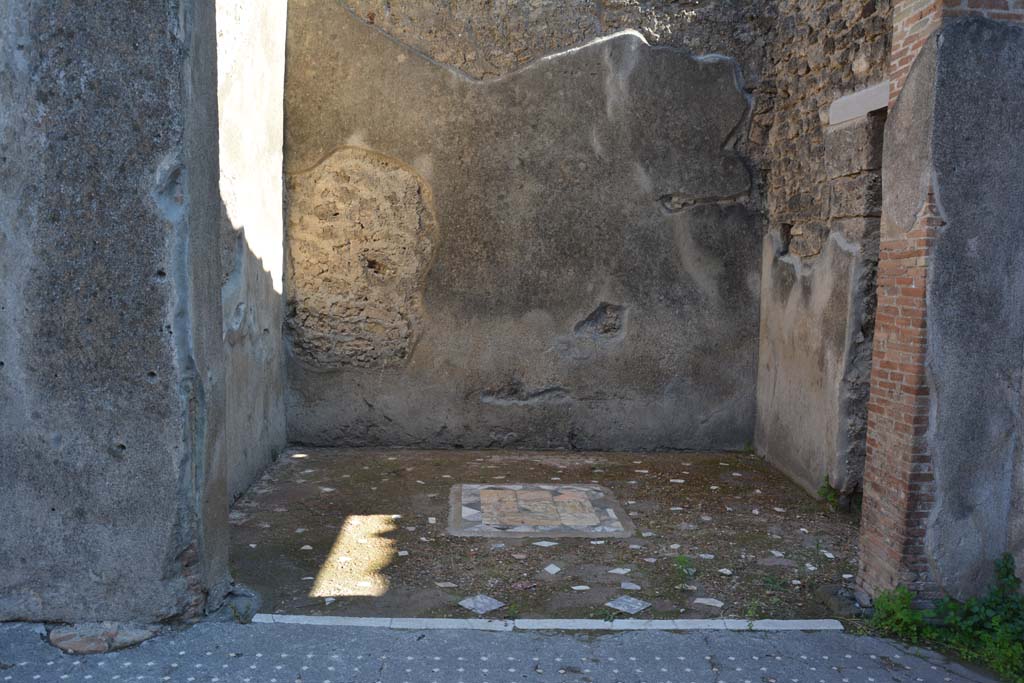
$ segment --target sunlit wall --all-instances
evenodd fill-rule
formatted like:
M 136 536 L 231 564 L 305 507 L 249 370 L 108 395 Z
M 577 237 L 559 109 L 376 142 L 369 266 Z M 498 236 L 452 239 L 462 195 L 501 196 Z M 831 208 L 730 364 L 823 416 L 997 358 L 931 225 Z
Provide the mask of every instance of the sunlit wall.
M 217 0 L 218 86 L 220 185 L 222 204 L 222 244 L 224 336 L 226 355 L 228 488 L 233 497 L 242 492 L 285 444 L 283 393 L 284 376 L 282 335 L 282 250 L 283 246 L 282 187 L 283 96 L 286 16 L 287 3 L 283 0 Z

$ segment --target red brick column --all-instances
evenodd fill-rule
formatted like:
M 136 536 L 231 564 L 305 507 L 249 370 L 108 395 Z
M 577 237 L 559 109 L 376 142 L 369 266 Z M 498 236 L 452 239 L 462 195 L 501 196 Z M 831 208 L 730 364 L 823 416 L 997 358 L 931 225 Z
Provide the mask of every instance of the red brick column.
M 927 520 L 934 502 L 932 466 L 926 440 L 929 424 L 929 387 L 925 366 L 928 310 L 927 293 L 928 259 L 936 231 L 943 223 L 931 192 L 908 234 L 886 237 L 884 213 L 878 272 L 878 301 L 869 399 L 859 584 L 870 596 L 902 584 L 917 592 L 921 601 L 938 597 L 939 591 L 930 573 L 924 546 Z M 976 13 L 997 20 L 1024 21 L 1024 0 L 895 0 L 893 10 L 893 32 L 890 62 L 890 107 L 894 104 L 914 62 L 929 37 L 945 20 Z
M 917 55 L 930 35 L 941 25 L 943 19 L 969 15 L 981 15 L 992 19 L 1024 22 L 1024 0 L 895 0 L 893 8 L 893 26 L 890 62 L 890 107 L 894 102 Z
M 928 429 L 929 391 L 925 367 L 928 258 L 936 230 L 943 223 L 930 193 L 910 233 L 881 241 L 877 285 L 878 302 L 872 362 L 871 391 L 868 405 L 867 456 L 865 468 L 859 584 L 870 595 L 902 584 L 929 596 L 934 592 L 923 547 L 926 520 L 933 502 L 931 465 L 925 438 Z
M 889 102 L 891 107 L 904 83 L 911 66 L 927 39 L 941 23 L 943 5 L 951 0 L 896 0 L 893 6 L 893 28 L 890 61 L 890 93 Z M 952 0 L 959 4 L 960 0 Z

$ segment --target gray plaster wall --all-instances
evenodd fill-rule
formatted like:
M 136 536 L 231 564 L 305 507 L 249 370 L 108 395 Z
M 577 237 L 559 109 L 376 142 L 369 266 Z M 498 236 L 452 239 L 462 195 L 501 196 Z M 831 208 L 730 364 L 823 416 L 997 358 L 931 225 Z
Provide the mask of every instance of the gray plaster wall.
M 226 517 L 218 201 L 215 26 L 212 3 L 183 1 L 72 3 L 27 0 L 0 4 L 0 281 L 0 571 L 0 619 L 73 621 L 109 618 L 152 621 L 196 613 L 224 588 L 226 577 Z
M 222 260 L 223 276 L 222 297 L 227 407 L 225 443 L 229 495 L 234 498 L 241 494 L 285 446 L 283 315 L 283 84 L 287 3 L 277 0 L 220 0 L 216 2 L 220 176 L 220 190 L 223 203 Z
M 293 0 L 289 7 L 285 94 L 285 162 L 289 211 L 286 262 L 289 438 L 297 443 L 410 446 L 518 446 L 564 448 L 738 448 L 750 443 L 753 434 L 761 238 L 757 222 L 740 203 L 750 190 L 750 174 L 732 147 L 749 118 L 736 64 L 722 56 L 697 59 L 677 49 L 652 47 L 631 31 L 545 58 L 504 77 L 481 82 L 428 59 L 367 25 L 330 0 Z
M 756 448 L 761 455 L 810 492 L 816 494 L 825 483 L 846 497 L 860 487 L 863 473 L 866 402 L 871 363 L 870 342 L 878 240 L 862 244 L 834 230 L 815 259 L 807 260 L 784 252 L 777 234 L 766 234 L 763 254 L 762 309 L 757 402 Z
M 951 21 L 931 40 L 921 68 L 915 68 L 908 80 L 932 95 L 897 102 L 896 108 L 908 107 L 901 120 L 929 121 L 916 116 L 931 111 L 930 175 L 943 220 L 931 255 L 928 286 L 927 370 L 932 404 L 928 441 L 935 481 L 935 503 L 928 522 L 926 549 L 935 581 L 956 596 L 978 593 L 991 581 L 994 561 L 1002 552 L 1012 551 L 1024 575 L 1024 479 L 1022 475 L 1024 348 L 1024 156 L 1020 126 L 1024 108 L 1024 90 L 1020 86 L 1020 74 L 1024 72 L 1024 27 L 981 18 Z M 894 166 L 885 183 L 908 189 L 897 196 L 907 198 L 920 183 L 920 174 L 900 175 Z
M 798 234 L 788 225 L 766 234 L 763 255 L 760 341 L 755 446 L 759 453 L 814 495 L 827 486 L 837 492 L 844 508 L 862 484 L 866 444 L 866 427 L 874 322 L 880 218 L 884 113 L 873 113 L 824 130 L 828 188 L 825 208 L 828 218 L 817 223 L 821 231 L 805 230 Z

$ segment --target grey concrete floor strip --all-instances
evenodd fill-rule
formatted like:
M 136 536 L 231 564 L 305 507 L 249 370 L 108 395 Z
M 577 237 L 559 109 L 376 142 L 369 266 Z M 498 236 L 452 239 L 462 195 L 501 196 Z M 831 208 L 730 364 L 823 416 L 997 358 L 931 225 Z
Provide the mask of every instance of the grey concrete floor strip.
M 102 655 L 66 656 L 43 641 L 38 624 L 0 624 L 0 683 L 106 683 L 179 681 L 183 683 L 404 683 L 505 683 L 528 680 L 532 683 L 583 681 L 630 683 L 742 683 L 747 680 L 810 683 L 878 683 L 888 681 L 919 683 L 995 683 L 996 679 L 957 664 L 937 654 L 882 639 L 831 631 L 804 632 L 690 631 L 633 630 L 596 632 L 584 637 L 580 633 L 527 630 L 500 632 L 469 630 L 388 629 L 306 625 L 287 622 L 248 624 L 205 622 L 186 628 L 169 628 L 156 637 L 130 649 Z
M 842 631 L 843 627 L 840 621 L 830 619 L 808 620 L 757 620 L 753 621 L 738 619 L 617 619 L 612 621 L 591 619 L 525 619 L 509 620 L 445 618 L 388 618 L 258 614 L 253 618 L 254 623 L 292 624 L 322 626 L 343 626 L 435 630 L 449 629 L 498 631 L 521 630 L 595 630 L 599 631 L 652 630 L 676 631 L 689 630 L 780 631 Z

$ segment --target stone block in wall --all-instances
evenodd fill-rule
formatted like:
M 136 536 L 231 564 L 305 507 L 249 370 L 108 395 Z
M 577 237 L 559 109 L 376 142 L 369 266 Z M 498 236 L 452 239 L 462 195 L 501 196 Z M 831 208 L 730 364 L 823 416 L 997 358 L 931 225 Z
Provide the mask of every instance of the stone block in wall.
M 862 217 L 854 217 L 834 219 L 830 220 L 830 232 L 840 234 L 848 241 L 853 242 L 877 244 L 879 238 L 881 218 L 864 216 Z
M 787 252 L 801 258 L 809 258 L 820 253 L 824 242 L 828 236 L 829 230 L 827 224 L 820 222 L 808 222 L 795 225 L 790 228 L 789 235 L 790 239 Z
M 828 177 L 832 179 L 855 174 L 865 171 L 877 171 L 881 169 L 882 141 L 885 119 L 883 115 L 870 115 L 827 128 L 824 135 L 825 155 Z
M 866 172 L 861 174 L 833 179 L 830 184 L 831 195 L 830 202 L 830 213 L 833 218 L 868 216 L 876 217 L 881 215 L 882 190 L 881 174 L 874 172 Z
M 770 215 L 778 221 L 788 222 L 794 222 L 801 219 L 807 219 L 827 217 L 827 211 L 823 208 L 827 205 L 830 189 L 827 183 L 815 183 L 801 186 L 794 182 L 790 184 L 785 177 L 774 181 L 775 185 L 783 184 L 773 195 L 769 204 Z M 798 176 L 800 171 L 794 170 L 791 175 Z

